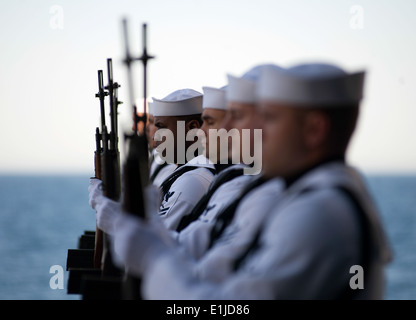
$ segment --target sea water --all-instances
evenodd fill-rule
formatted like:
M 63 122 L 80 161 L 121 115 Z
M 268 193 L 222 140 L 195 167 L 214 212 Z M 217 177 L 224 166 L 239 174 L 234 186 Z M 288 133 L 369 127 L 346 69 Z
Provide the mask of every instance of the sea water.
M 71 248 L 76 249 L 79 236 L 86 230 L 95 230 L 95 214 L 88 204 L 88 190 L 89 180 L 88 176 L 0 176 L 0 299 L 75 299 L 80 297 L 68 295 L 66 291 L 66 285 L 68 273 L 64 272 L 64 289 L 51 289 L 50 280 L 54 273 L 50 273 L 51 267 L 56 265 L 66 267 L 67 250 Z
M 54 266 L 60 266 L 65 270 L 68 249 L 76 249 L 79 236 L 86 230 L 95 230 L 95 213 L 88 204 L 89 175 L 67 176 L 23 176 L 0 175 L 0 299 L 45 300 L 80 299 L 80 295 L 68 295 L 66 289 L 69 272 L 64 271 L 64 285 L 63 290 L 49 283 L 55 274 Z M 379 209 L 393 249 L 394 259 L 387 269 L 387 278 L 386 299 L 416 299 L 416 176 L 383 176 L 367 175 L 367 182 Z

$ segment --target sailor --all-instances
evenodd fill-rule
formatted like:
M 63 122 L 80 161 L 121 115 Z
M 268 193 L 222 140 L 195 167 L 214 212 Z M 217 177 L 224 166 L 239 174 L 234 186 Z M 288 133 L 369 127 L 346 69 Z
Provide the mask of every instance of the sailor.
M 149 178 L 152 183 L 156 186 L 160 186 L 163 181 L 175 170 L 177 166 L 172 163 L 170 164 L 162 160 L 159 154 L 156 149 L 156 142 L 154 139 L 154 135 L 157 129 L 154 123 L 154 117 L 153 113 L 152 102 L 148 102 L 148 122 L 146 128 L 146 133 L 149 144 L 150 158 L 150 167 Z
M 249 175 L 245 174 L 220 186 L 210 200 L 205 211 L 201 217 L 180 233 L 179 238 L 181 245 L 193 249 L 192 254 L 197 263 L 195 265 L 195 272 L 202 278 L 214 281 L 222 281 L 232 271 L 233 261 L 242 254 L 249 243 L 254 231 L 267 212 L 267 208 L 273 204 L 282 187 L 282 182 L 278 180 L 268 181 L 260 174 Z M 261 141 L 257 141 L 254 132 L 262 127 L 262 122 L 256 104 L 256 83 L 259 79 L 261 70 L 266 67 L 279 68 L 278 66 L 266 64 L 253 67 L 241 77 L 236 77 L 228 74 L 227 95 L 227 114 L 223 125 L 227 131 L 236 130 L 240 136 L 248 132 L 249 141 L 240 140 L 239 145 L 229 144 L 229 158 L 233 157 L 235 149 L 247 148 L 252 151 L 256 143 L 261 145 Z M 240 151 L 239 158 L 240 162 L 244 163 L 244 157 Z M 256 164 L 252 163 L 250 169 L 257 168 Z M 193 246 L 188 244 L 193 242 Z
M 216 143 L 210 144 L 210 132 L 216 132 L 224 127 L 222 126 L 226 113 L 226 87 L 221 88 L 207 87 L 206 86 L 202 88 L 203 90 L 203 110 L 201 118 L 203 123 L 202 124 L 201 129 L 204 133 L 206 141 L 205 142 L 205 156 L 215 164 L 222 164 L 229 165 L 228 157 L 228 153 L 224 155 L 221 154 L 220 145 L 219 141 L 213 141 Z
M 129 216 L 130 226 L 135 225 L 130 234 L 118 234 L 114 239 L 114 250 L 121 260 L 131 258 L 129 247 L 117 252 L 118 240 L 135 238 L 134 250 L 141 258 L 137 260 L 135 272 L 140 272 L 143 278 L 143 296 L 148 299 L 377 299 L 383 298 L 385 281 L 384 270 L 391 257 L 391 253 L 381 220 L 363 179 L 357 170 L 348 165 L 345 158 L 349 142 L 357 121 L 364 82 L 364 72 L 348 73 L 337 66 L 326 64 L 302 64 L 280 71 L 269 69 L 262 71 L 258 91 L 264 121 L 263 132 L 263 173 L 268 178 L 282 177 L 285 182 L 285 189 L 276 199 L 245 252 L 235 262 L 234 271 L 220 282 L 204 279 L 194 272 L 195 264 L 172 250 L 157 237 L 150 224 Z M 120 218 L 118 227 L 122 229 L 125 222 Z
M 154 135 L 156 149 L 163 161 L 178 167 L 160 184 L 160 194 L 158 216 L 168 230 L 175 230 L 182 217 L 190 212 L 206 192 L 216 173 L 215 166 L 202 154 L 195 157 L 194 153 L 187 151 L 194 142 L 187 138 L 189 131 L 199 129 L 201 125 L 202 101 L 202 94 L 192 89 L 182 89 L 173 92 L 162 99 L 153 98 L 151 108 L 154 118 L 154 124 L 158 129 Z M 111 235 L 113 232 L 114 220 L 122 210 L 120 202 L 114 201 L 103 196 L 100 186 L 95 179 L 91 179 L 89 190 L 90 206 L 97 211 L 97 224 L 102 230 Z M 167 138 L 163 141 L 159 132 L 162 128 Z M 163 153 L 167 154 L 162 157 Z M 162 148 L 164 144 L 166 148 Z
M 153 98 L 152 108 L 154 117 L 154 123 L 158 130 L 155 132 L 156 149 L 164 156 L 164 160 L 179 166 L 163 182 L 160 186 L 161 194 L 161 204 L 159 210 L 159 215 L 168 230 L 176 229 L 182 217 L 190 212 L 196 204 L 206 192 L 216 173 L 214 165 L 202 154 L 195 156 L 194 151 L 200 151 L 199 147 L 194 150 L 193 145 L 199 141 L 187 138 L 192 131 L 197 132 L 201 125 L 202 103 L 203 95 L 197 91 L 190 89 L 182 89 L 174 92 L 162 99 Z M 167 131 L 167 135 L 161 137 Z
M 201 215 L 184 229 L 179 231 L 177 238 L 180 245 L 178 249 L 191 260 L 197 262 L 193 270 L 202 278 L 214 281 L 220 281 L 233 271 L 233 265 L 235 260 L 244 253 L 259 224 L 267 213 L 269 208 L 274 202 L 282 187 L 282 182 L 278 180 L 268 181 L 257 175 L 241 175 L 230 181 L 220 185 L 211 196 L 205 209 Z M 229 76 L 227 90 L 228 114 L 224 123 L 225 127 L 243 133 L 249 131 L 250 140 L 243 143 L 252 146 L 255 142 L 255 137 L 251 132 L 262 127 L 258 110 L 255 103 L 256 99 L 256 93 L 255 89 L 260 71 L 263 66 L 257 66 L 241 77 Z M 121 237 L 129 232 L 124 232 L 121 227 L 118 231 Z M 227 168 L 219 174 L 218 178 L 231 169 Z M 134 270 L 129 261 L 125 261 L 129 269 Z M 239 169 L 243 171 L 248 167 L 239 165 Z M 230 153 L 236 147 L 233 143 Z M 119 240 L 121 247 L 123 241 Z
M 244 170 L 247 166 L 239 162 L 234 164 L 232 163 L 228 148 L 222 154 L 220 149 L 221 140 L 219 135 L 210 134 L 214 129 L 214 134 L 223 129 L 225 134 L 223 126 L 226 115 L 227 105 L 227 91 L 231 88 L 224 88 L 203 87 L 204 96 L 203 99 L 203 112 L 202 116 L 203 124 L 200 128 L 204 131 L 206 138 L 206 156 L 214 163 L 217 168 L 218 173 L 211 184 L 208 191 L 189 214 L 184 216 L 181 221 L 173 236 L 188 253 L 196 259 L 198 259 L 205 253 L 208 248 L 211 230 L 213 226 L 216 217 L 241 191 L 245 185 L 252 177 L 248 175 L 244 175 Z M 237 86 L 239 82 L 234 82 L 232 86 Z M 217 140 L 210 144 L 211 138 Z M 219 170 L 221 166 L 227 167 Z M 237 91 L 233 87 L 232 92 Z
M 266 192 L 261 187 L 257 192 L 250 193 L 264 181 L 261 177 L 257 182 L 258 174 L 253 175 L 243 174 L 248 169 L 240 151 L 238 163 L 218 174 L 214 180 L 208 192 L 187 218 L 182 220 L 176 238 L 192 257 L 198 261 L 211 247 L 216 240 L 221 236 L 225 229 L 227 224 L 231 221 L 237 205 L 243 198 L 247 197 L 246 204 L 238 209 L 244 213 L 251 203 L 262 202 L 262 206 L 275 198 L 275 194 L 280 187 L 279 183 L 273 182 L 273 187 L 265 186 Z M 260 128 L 257 114 L 255 84 L 259 77 L 261 69 L 268 65 L 259 65 L 252 68 L 241 77 L 236 77 L 228 74 L 228 82 L 222 104 L 228 106 L 228 111 L 222 124 L 224 130 L 235 130 L 241 138 L 246 130 L 250 132 L 249 140 L 244 143 L 252 152 L 255 142 L 253 131 Z M 232 244 L 227 251 L 222 249 L 208 255 L 200 264 L 200 272 L 206 274 L 204 276 L 217 278 L 222 277 L 228 272 L 233 255 L 238 253 L 237 247 L 241 244 Z M 234 162 L 232 158 L 235 149 L 241 150 L 243 141 L 241 139 L 237 146 L 233 144 L 228 144 L 228 160 Z M 204 94 L 204 100 L 208 106 L 212 105 L 210 97 L 216 92 L 212 89 Z M 231 243 L 229 235 L 224 235 L 225 242 Z M 219 96 L 211 98 L 219 104 Z M 199 206 L 201 202 L 205 209 L 200 210 Z M 261 214 L 254 218 L 261 221 Z M 249 229 L 257 223 L 250 223 Z M 223 267 L 217 267 L 220 260 Z M 249 163 L 252 169 L 257 166 Z M 243 243 L 247 243 L 247 239 L 243 239 Z M 227 233 L 234 233 L 231 229 Z M 217 154 L 221 152 L 218 147 Z M 214 226 L 219 230 L 213 230 Z M 222 157 L 218 156 L 218 161 Z M 243 238 L 248 235 L 244 234 Z M 205 269 L 209 271 L 201 271 Z
M 111 235 L 112 231 L 113 221 L 115 217 L 121 210 L 121 206 L 120 202 L 114 201 L 103 196 L 101 179 L 91 178 L 89 188 L 89 203 L 92 208 L 96 210 L 99 208 L 99 212 L 96 218 L 98 227 L 106 232 Z M 148 122 L 146 128 L 146 133 L 149 146 L 149 165 L 150 169 L 149 176 L 150 180 L 155 186 L 159 186 L 176 168 L 176 164 L 170 164 L 162 160 L 159 154 L 156 150 L 156 142 L 153 138 L 157 129 L 154 124 L 154 120 L 152 102 L 148 102 Z M 132 129 L 134 132 L 136 124 L 135 120 Z

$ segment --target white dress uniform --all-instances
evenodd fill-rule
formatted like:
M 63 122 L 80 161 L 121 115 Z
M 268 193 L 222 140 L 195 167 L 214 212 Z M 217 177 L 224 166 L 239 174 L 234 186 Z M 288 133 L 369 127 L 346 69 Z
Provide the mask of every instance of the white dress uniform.
M 158 153 L 155 148 L 153 151 L 152 149 L 152 158 L 151 156 L 152 161 L 150 167 L 149 175 L 150 179 L 155 186 L 160 186 L 163 182 L 177 167 L 177 165 L 173 164 L 169 164 L 163 161 Z
M 256 176 L 244 175 L 240 175 L 227 182 L 220 185 L 212 195 L 207 204 L 205 209 L 199 217 L 185 228 L 179 232 L 176 231 L 172 233 L 173 236 L 187 253 L 195 259 L 199 259 L 207 250 L 209 246 L 210 236 L 211 231 L 215 223 L 217 216 L 241 193 L 243 189 Z M 231 171 L 245 168 L 245 165 L 236 164 L 225 169 L 216 176 L 211 185 L 215 184 L 216 180 L 227 174 Z
M 335 299 L 340 298 L 383 299 L 385 279 L 383 272 L 392 255 L 380 217 L 363 180 L 356 170 L 339 161 L 322 160 L 320 165 L 309 169 L 280 194 L 276 193 L 268 208 L 265 202 L 256 204 L 265 206 L 260 209 L 255 205 L 240 214 L 241 203 L 232 222 L 207 254 L 197 262 L 184 259 L 178 252 L 167 251 L 153 260 L 152 267 L 144 269 L 142 293 L 146 299 Z M 259 100 L 272 101 L 300 108 L 317 107 L 343 107 L 358 104 L 363 95 L 364 72 L 349 74 L 335 66 L 320 64 L 308 64 L 278 71 L 270 68 L 263 71 L 257 89 Z M 228 269 L 221 266 L 221 256 L 225 257 L 234 244 L 245 243 L 237 249 L 239 256 L 228 262 Z M 351 281 L 354 276 L 364 277 L 364 288 L 360 289 L 352 285 Z M 247 228 L 250 223 L 249 217 L 260 216 L 253 228 Z M 361 275 L 349 273 L 357 266 L 362 268 Z M 210 262 L 210 255 L 218 255 Z M 242 232 L 246 226 L 248 233 Z
M 198 262 L 195 267 L 195 271 L 201 279 L 217 282 L 223 281 L 233 270 L 234 261 L 243 255 L 247 247 L 251 242 L 264 218 L 269 212 L 270 207 L 272 207 L 283 188 L 283 182 L 278 179 L 273 179 L 253 188 L 243 196 L 241 200 L 237 199 L 238 205 L 235 211 L 232 221 L 216 239 L 208 239 L 212 242 L 211 247 Z M 259 176 L 251 180 L 251 181 L 246 187 L 261 180 Z
M 192 167 L 196 167 L 196 168 L 181 174 L 173 183 L 167 191 L 162 197 L 159 212 L 159 216 L 168 230 L 175 230 L 177 227 L 183 216 L 188 214 L 203 196 L 207 191 L 214 177 L 215 168 L 213 164 L 209 163 L 208 159 L 205 156 L 201 155 L 196 157 L 184 165 L 176 169 L 173 173 L 174 174 Z
M 237 177 L 223 184 L 214 192 L 206 205 L 205 209 L 196 221 L 192 223 L 175 235 L 177 240 L 187 253 L 195 259 L 201 258 L 210 247 L 211 235 L 212 230 L 221 212 L 238 197 L 248 183 L 258 177 L 250 175 L 252 167 L 242 164 L 234 164 L 230 167 L 225 169 L 218 174 L 212 184 L 214 188 L 216 183 L 228 179 L 239 170 L 243 172 Z M 260 67 L 256 67 L 248 72 L 241 78 L 234 78 L 228 81 L 228 85 L 222 89 L 218 89 L 210 87 L 203 87 L 204 93 L 203 104 L 203 108 L 226 110 L 228 101 L 236 101 L 249 104 L 255 102 L 254 82 L 258 79 Z M 216 162 L 218 160 L 217 155 L 214 156 Z
M 383 272 L 384 265 L 390 258 L 390 251 L 377 213 L 363 181 L 355 170 L 340 163 L 329 163 L 312 170 L 298 180 L 277 199 L 277 194 L 271 208 L 264 215 L 262 224 L 257 225 L 257 231 L 261 231 L 256 245 L 243 261 L 237 271 L 228 275 L 222 282 L 206 281 L 208 274 L 201 274 L 201 262 L 195 263 L 185 260 L 178 254 L 165 255 L 154 262 L 144 278 L 143 294 L 146 299 L 324 299 L 341 298 L 354 292 L 357 298 L 376 299 L 382 298 L 384 281 Z M 349 286 L 351 266 L 363 264 L 361 246 L 364 234 L 369 234 L 370 248 L 368 255 L 369 261 L 363 265 L 365 282 L 364 289 L 352 290 Z M 362 208 L 360 212 L 343 190 L 348 190 L 356 199 Z M 261 211 L 253 206 L 250 213 L 253 217 Z M 222 245 L 220 241 L 213 249 L 220 250 Z M 362 224 L 361 213 L 366 222 Z M 243 221 L 236 221 L 243 226 Z M 237 228 L 231 224 L 230 229 Z M 206 272 L 213 268 L 205 268 Z
M 214 176 L 215 168 L 208 160 L 205 156 L 201 155 L 192 159 L 186 163 L 178 163 L 179 167 L 174 170 L 172 174 L 167 177 L 160 186 L 162 191 L 162 197 L 159 212 L 159 216 L 168 230 L 175 230 L 183 216 L 189 213 L 202 196 L 205 194 Z M 173 117 L 195 115 L 202 114 L 203 95 L 199 92 L 191 89 L 181 89 L 171 93 L 163 99 L 158 99 L 154 98 L 151 107 L 154 117 Z M 185 142 L 185 137 L 178 137 L 178 140 L 183 138 L 183 142 Z M 185 171 L 192 167 L 192 171 Z M 175 161 L 183 161 L 178 159 Z M 155 136 L 157 136 L 157 130 Z

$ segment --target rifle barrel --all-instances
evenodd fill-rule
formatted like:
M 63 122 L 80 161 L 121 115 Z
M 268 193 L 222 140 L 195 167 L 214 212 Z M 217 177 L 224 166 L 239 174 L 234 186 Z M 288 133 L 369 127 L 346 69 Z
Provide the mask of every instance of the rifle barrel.
M 97 94 L 95 94 L 95 97 L 99 98 L 100 102 L 100 106 L 101 124 L 101 129 L 102 131 L 106 124 L 105 121 L 105 107 L 104 102 L 105 98 L 108 94 L 109 93 L 104 90 L 103 77 L 103 72 L 102 70 L 98 70 L 98 84 L 99 90 Z
M 122 24 L 123 22 L 123 30 L 125 49 L 125 57 L 124 62 L 127 68 L 127 72 L 129 93 L 129 102 L 132 107 L 132 111 L 134 116 L 136 116 L 135 109 L 134 89 L 132 72 L 131 69 L 131 64 L 133 60 L 131 57 L 129 47 L 129 41 L 128 30 L 127 19 L 123 19 Z M 135 134 L 137 134 L 137 126 L 135 126 Z

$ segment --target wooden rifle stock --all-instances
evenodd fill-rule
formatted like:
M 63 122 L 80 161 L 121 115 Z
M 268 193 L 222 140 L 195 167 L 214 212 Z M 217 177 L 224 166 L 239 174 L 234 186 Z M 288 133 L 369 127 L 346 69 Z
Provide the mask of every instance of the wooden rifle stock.
M 129 213 L 142 218 L 145 218 L 144 211 L 145 209 L 144 204 L 143 189 L 148 183 L 149 178 L 148 165 L 148 147 L 146 135 L 138 135 L 134 134 L 127 137 L 129 145 L 129 151 L 123 167 L 124 177 L 124 189 L 123 210 Z
M 120 167 L 119 152 L 115 150 L 107 149 L 105 146 L 101 157 L 102 173 L 103 191 L 105 196 L 110 199 L 115 201 L 119 201 L 120 196 L 121 192 L 120 173 Z M 102 257 L 101 261 L 102 275 L 105 276 L 114 276 L 120 274 L 120 270 L 114 266 L 111 256 L 111 252 L 109 249 L 108 236 L 102 231 Z M 106 133 L 106 127 L 103 132 Z

